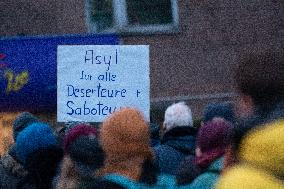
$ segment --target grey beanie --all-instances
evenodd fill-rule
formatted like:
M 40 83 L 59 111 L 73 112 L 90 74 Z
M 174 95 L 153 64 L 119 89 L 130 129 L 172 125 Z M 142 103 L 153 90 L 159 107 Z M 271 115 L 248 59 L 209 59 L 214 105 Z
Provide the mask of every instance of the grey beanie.
M 41 121 L 39 119 L 32 114 L 28 112 L 23 112 L 23 113 L 16 117 L 16 118 L 13 124 L 13 136 L 15 141 L 17 137 L 20 132 L 28 126 L 33 123 Z

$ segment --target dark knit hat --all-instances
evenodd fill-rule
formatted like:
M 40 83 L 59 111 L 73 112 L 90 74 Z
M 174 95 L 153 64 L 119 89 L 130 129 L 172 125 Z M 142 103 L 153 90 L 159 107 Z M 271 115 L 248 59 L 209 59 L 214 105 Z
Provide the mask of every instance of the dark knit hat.
M 80 125 L 81 124 L 88 125 L 89 127 L 89 124 L 88 123 L 73 121 L 69 122 L 68 121 L 65 125 L 65 135 L 67 135 L 70 130 L 76 126 Z
M 39 123 L 34 123 L 25 128 L 23 131 L 21 131 L 17 137 L 16 142 L 16 146 L 17 156 L 21 162 L 25 163 L 27 158 L 33 153 L 37 151 L 47 149 L 57 145 L 56 137 L 55 137 L 51 128 L 47 124 L 38 122 Z
M 200 148 L 200 149 L 202 153 L 201 157 L 197 157 L 197 165 L 198 163 L 201 167 L 205 167 L 207 166 L 215 160 L 223 155 L 228 144 L 227 142 L 227 138 L 231 131 L 231 127 L 230 123 L 222 120 L 218 120 L 214 121 L 208 122 L 199 129 L 197 137 L 197 147 Z
M 35 122 L 39 122 L 40 120 L 32 114 L 28 112 L 23 112 L 23 113 L 16 117 L 16 118 L 13 124 L 13 136 L 15 141 L 17 137 L 17 136 L 19 133 L 20 132 L 29 125 Z
M 212 120 L 213 118 L 217 117 L 224 118 L 226 121 L 233 122 L 235 121 L 235 117 L 233 107 L 234 106 L 230 103 L 209 103 L 211 104 L 207 105 L 204 111 L 203 119 L 204 123 L 205 123 Z
M 69 154 L 71 158 L 74 162 L 80 175 L 83 176 L 89 175 L 102 166 L 104 161 L 104 153 L 102 147 L 101 147 L 97 138 L 97 133 L 98 133 L 96 128 L 86 124 L 79 124 L 72 128 L 65 137 L 64 140 L 64 150 L 65 154 Z
M 75 140 L 82 136 L 92 136 L 97 137 L 98 133 L 96 128 L 91 126 L 87 124 L 81 123 L 78 124 L 71 128 L 65 136 L 64 139 L 64 150 L 65 154 L 68 153 L 69 153 L 69 148 L 72 143 L 76 141 Z

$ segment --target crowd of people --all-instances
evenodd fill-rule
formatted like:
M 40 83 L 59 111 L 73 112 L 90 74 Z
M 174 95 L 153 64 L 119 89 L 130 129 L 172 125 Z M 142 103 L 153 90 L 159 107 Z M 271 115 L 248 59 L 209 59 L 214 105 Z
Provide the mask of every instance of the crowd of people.
M 130 189 L 162 188 L 167 189 L 179 188 L 184 189 L 250 189 L 254 188 L 271 189 L 284 188 L 284 52 L 267 52 L 261 54 L 253 55 L 251 54 L 240 62 L 235 74 L 235 78 L 239 95 L 238 106 L 241 112 L 242 110 L 250 113 L 243 117 L 238 116 L 232 103 L 210 103 L 205 107 L 202 122 L 199 128 L 194 127 L 192 112 L 189 106 L 184 102 L 177 102 L 167 108 L 164 115 L 164 123 L 160 126 L 154 123 L 147 123 L 141 112 L 134 108 L 124 108 L 113 113 L 98 127 L 82 122 L 68 122 L 62 130 L 53 130 L 51 126 L 41 120 L 31 113 L 25 112 L 18 116 L 13 123 L 13 135 L 15 143 L 11 146 L 8 152 L 1 157 L 0 164 L 0 188 L 8 189 Z

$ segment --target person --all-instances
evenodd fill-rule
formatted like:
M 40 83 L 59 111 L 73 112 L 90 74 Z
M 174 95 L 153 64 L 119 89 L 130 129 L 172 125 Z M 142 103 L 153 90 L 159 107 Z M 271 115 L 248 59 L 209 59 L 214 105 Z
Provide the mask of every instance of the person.
M 28 173 L 25 178 L 18 183 L 16 188 L 21 189 L 21 188 L 50 189 L 52 182 L 54 176 L 55 176 L 58 165 L 61 160 L 63 156 L 62 149 L 58 146 L 56 138 L 52 130 L 48 124 L 37 122 L 29 125 L 18 134 L 16 141 L 16 150 L 17 156 L 24 166 Z
M 93 179 L 95 175 L 95 171 L 99 168 L 103 166 L 104 158 L 104 153 L 98 140 L 98 132 L 96 128 L 89 125 L 85 123 L 80 123 L 71 128 L 64 138 L 64 158 L 61 164 L 61 168 L 59 177 L 56 188 L 59 189 L 74 189 L 79 186 L 79 182 L 81 186 L 88 185 L 88 182 Z
M 165 187 L 171 186 L 175 186 L 175 182 L 174 178 L 167 176 L 159 177 L 159 174 L 153 163 L 153 152 L 150 145 L 150 138 L 149 127 L 140 111 L 134 108 L 123 108 L 110 115 L 103 123 L 100 132 L 100 138 L 102 147 L 105 153 L 105 157 L 104 166 L 96 172 L 97 178 L 94 182 L 92 187 L 88 188 L 96 188 L 100 189 L 105 188 L 115 189 L 130 188 L 146 188 L 155 187 L 157 188 L 161 185 Z
M 204 108 L 203 117 L 203 118 L 200 125 L 202 126 L 205 124 L 210 122 L 214 120 L 226 121 L 232 124 L 234 124 L 236 119 L 235 120 L 235 115 L 233 107 L 234 106 L 230 103 L 226 102 L 223 102 L 219 103 L 210 103 Z M 179 185 L 183 185 L 191 183 L 202 171 L 200 167 L 193 163 L 195 157 L 190 155 L 183 160 L 179 167 L 179 170 L 177 176 L 177 180 Z M 232 163 L 229 158 L 225 158 L 227 164 Z
M 258 188 L 266 189 L 275 188 L 284 188 L 283 180 L 284 172 L 283 160 L 284 154 L 284 91 L 284 51 L 273 52 L 269 51 L 261 54 L 256 54 L 252 53 L 242 60 L 237 68 L 235 77 L 238 90 L 240 94 L 240 107 L 250 107 L 253 113 L 247 118 L 241 121 L 239 125 L 234 128 L 234 140 L 237 163 L 227 170 L 218 182 L 216 189 L 222 189 L 233 188 L 237 189 Z
M 209 189 L 214 188 L 215 183 L 216 183 L 223 168 L 223 158 L 227 144 L 227 138 L 230 130 L 231 124 L 223 120 L 213 120 L 208 122 L 199 129 L 197 137 L 197 141 L 196 156 L 193 161 L 196 166 L 200 168 L 200 175 L 191 182 L 192 183 L 188 182 L 183 188 L 189 187 L 193 189 Z
M 16 149 L 16 144 L 13 144 L 9 149 L 7 153 L 6 153 L 1 157 L 0 164 L 0 188 L 10 189 L 14 189 L 21 180 L 25 178 L 25 177 L 28 173 L 27 171 L 22 164 L 17 156 Z M 24 112 L 19 115 L 16 118 L 13 123 L 13 128 L 12 126 L 14 142 L 15 141 L 18 135 L 18 134 L 30 124 L 37 122 L 39 122 L 39 119 L 32 114 L 28 112 Z
M 177 175 L 178 169 L 181 162 L 186 156 L 194 156 L 195 146 L 195 142 L 196 130 L 197 129 L 193 128 L 193 123 L 191 110 L 184 102 L 181 102 L 170 105 L 165 112 L 165 117 L 163 127 L 164 133 L 160 145 L 154 147 L 155 159 L 155 164 L 159 169 L 162 173 L 167 174 Z

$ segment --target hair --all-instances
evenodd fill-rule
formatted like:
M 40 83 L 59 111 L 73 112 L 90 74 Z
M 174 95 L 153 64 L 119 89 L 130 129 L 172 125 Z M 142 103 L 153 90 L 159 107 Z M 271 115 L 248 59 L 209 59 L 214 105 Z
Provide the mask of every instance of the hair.
M 65 155 L 61 164 L 61 168 L 59 178 L 57 183 L 56 184 L 56 189 L 76 188 L 79 184 L 80 178 L 78 171 L 77 171 L 74 163 L 71 159 L 69 155 Z
M 193 126 L 192 114 L 191 109 L 184 103 L 186 102 L 180 102 L 173 104 L 167 108 L 165 112 L 165 116 L 164 125 L 167 131 L 175 127 L 182 126 Z
M 251 54 L 247 55 L 239 64 L 236 70 L 235 74 L 235 78 L 237 85 L 238 90 L 243 94 L 250 96 L 256 106 L 273 105 L 283 99 L 284 99 L 284 54 L 282 50 L 278 52 L 268 52 L 261 54 Z

